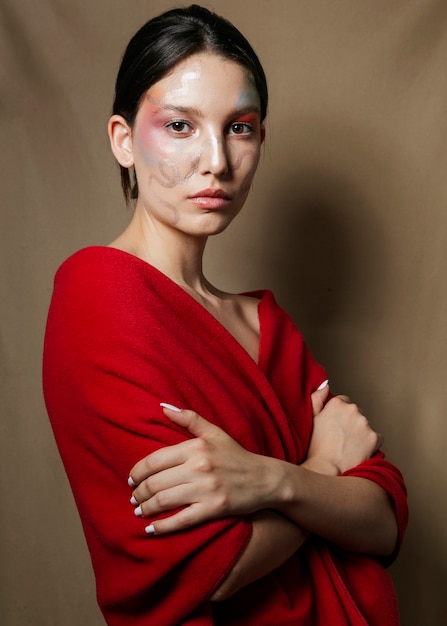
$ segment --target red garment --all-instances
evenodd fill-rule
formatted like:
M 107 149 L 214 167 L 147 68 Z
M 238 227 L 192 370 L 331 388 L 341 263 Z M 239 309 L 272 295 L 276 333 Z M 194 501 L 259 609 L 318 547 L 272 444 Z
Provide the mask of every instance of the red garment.
M 44 389 L 48 412 L 81 517 L 96 577 L 98 601 L 108 625 L 203 626 L 213 624 L 239 626 L 326 626 L 395 625 L 399 623 L 393 584 L 382 565 L 372 558 L 344 553 L 315 537 L 272 574 L 248 586 L 223 603 L 211 603 L 209 599 L 243 551 L 251 535 L 251 523 L 242 517 L 225 518 L 168 536 L 147 536 L 143 530 L 148 521 L 134 516 L 127 476 L 135 462 L 157 448 L 182 441 L 190 435 L 167 420 L 158 404 L 162 401 L 194 410 L 223 429 L 250 451 L 298 463 L 304 460 L 312 429 L 311 394 L 326 377 L 324 369 L 314 361 L 294 324 L 268 291 L 250 295 L 260 299 L 258 310 L 261 330 L 259 364 L 255 363 L 231 335 L 202 306 L 159 271 L 130 254 L 110 248 L 91 247 L 72 255 L 57 272 L 45 339 L 44 366 Z M 369 478 L 384 487 L 395 503 L 401 538 L 407 515 L 404 483 L 398 470 L 379 455 L 348 473 Z

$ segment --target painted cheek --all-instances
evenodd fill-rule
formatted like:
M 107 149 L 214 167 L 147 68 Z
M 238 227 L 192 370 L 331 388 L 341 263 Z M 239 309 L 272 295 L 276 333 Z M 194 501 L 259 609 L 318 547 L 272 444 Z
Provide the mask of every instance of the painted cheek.
M 167 132 L 165 126 L 165 120 L 157 113 L 155 105 L 147 99 L 143 105 L 137 131 L 137 143 L 143 157 L 148 164 L 152 165 L 161 159 L 169 157 L 172 153 L 172 150 Z
M 189 142 L 174 138 L 165 127 L 168 120 L 165 116 L 150 112 L 151 104 L 147 103 L 139 122 L 138 130 L 136 137 L 138 148 L 144 162 L 149 169 L 149 178 L 165 188 L 172 188 L 187 181 L 197 170 L 199 156 Z

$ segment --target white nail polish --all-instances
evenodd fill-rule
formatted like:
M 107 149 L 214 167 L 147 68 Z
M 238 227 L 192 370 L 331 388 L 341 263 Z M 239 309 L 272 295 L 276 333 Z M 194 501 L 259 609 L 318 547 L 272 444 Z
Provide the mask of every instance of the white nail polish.
M 317 392 L 319 390 L 324 390 L 322 389 L 326 388 L 329 383 L 329 382 L 330 381 L 326 380 L 317 388 Z
M 134 514 L 137 516 L 142 516 L 142 511 L 140 506 L 138 506 L 138 507 L 134 509 Z
M 161 407 L 169 409 L 176 412 L 182 412 L 182 409 L 179 408 L 173 405 L 166 403 L 160 403 L 160 405 Z
M 136 500 L 134 496 L 132 496 L 130 500 L 130 503 L 135 506 L 138 505 L 138 501 Z
M 138 484 L 134 482 L 131 476 L 129 476 L 128 481 L 128 485 L 131 487 L 136 487 L 137 485 Z
M 157 534 L 155 533 L 155 529 L 153 525 L 153 524 L 151 524 L 145 528 L 145 532 L 148 534 Z

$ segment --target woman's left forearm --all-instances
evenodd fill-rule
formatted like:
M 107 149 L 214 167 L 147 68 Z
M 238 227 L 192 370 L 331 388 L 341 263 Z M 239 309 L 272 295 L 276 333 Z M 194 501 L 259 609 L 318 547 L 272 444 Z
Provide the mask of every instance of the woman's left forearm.
M 275 494 L 274 508 L 311 533 L 318 535 L 347 550 L 382 556 L 390 555 L 395 549 L 398 534 L 396 518 L 390 498 L 382 488 L 372 481 L 360 477 L 326 475 L 307 469 L 305 465 L 297 466 L 270 458 L 272 469 L 271 478 L 277 482 L 272 490 Z

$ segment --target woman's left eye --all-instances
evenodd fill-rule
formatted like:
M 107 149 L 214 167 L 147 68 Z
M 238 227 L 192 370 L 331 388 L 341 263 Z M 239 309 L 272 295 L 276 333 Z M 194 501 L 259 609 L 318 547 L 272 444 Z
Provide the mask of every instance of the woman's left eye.
M 254 130 L 253 129 L 252 125 L 245 123 L 239 122 L 238 122 L 231 124 L 231 125 L 229 129 L 230 134 L 241 135 L 246 135 L 252 132 Z

